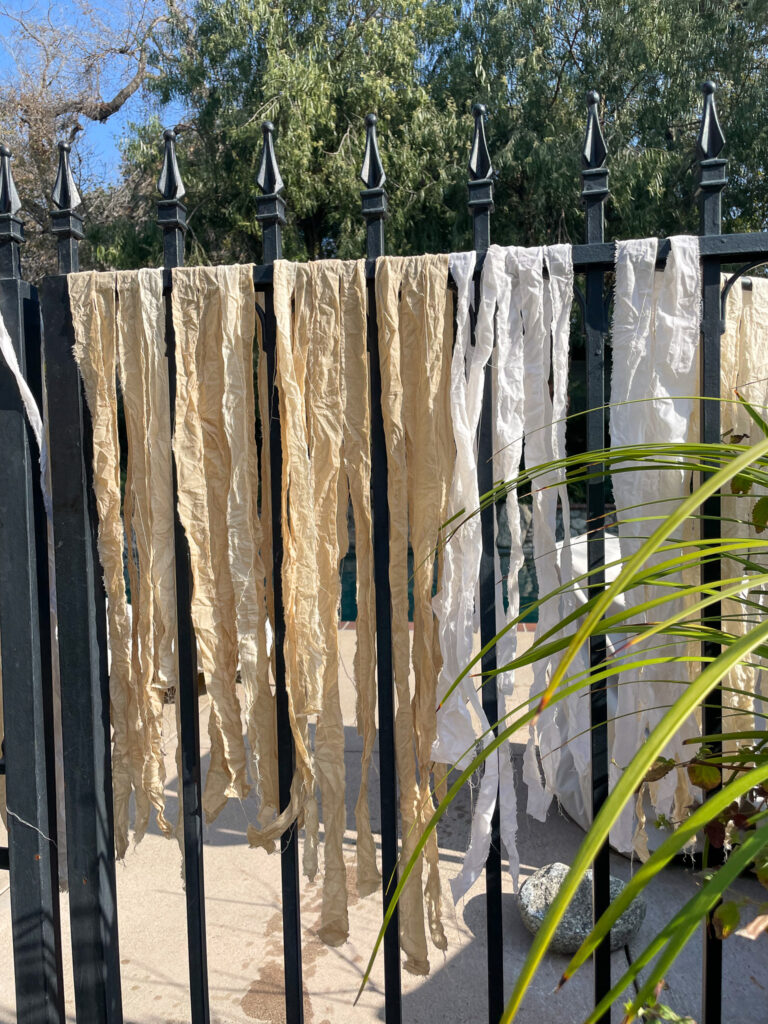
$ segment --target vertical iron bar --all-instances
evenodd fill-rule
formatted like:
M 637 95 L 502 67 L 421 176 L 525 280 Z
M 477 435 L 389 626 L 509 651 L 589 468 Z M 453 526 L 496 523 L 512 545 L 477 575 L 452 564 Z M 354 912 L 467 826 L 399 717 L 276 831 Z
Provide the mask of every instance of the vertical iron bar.
M 49 428 L 53 449 L 51 467 L 56 579 L 60 582 L 57 605 L 64 773 L 66 800 L 69 893 L 74 983 L 78 1024 L 122 1024 L 122 1013 L 115 876 L 108 677 L 106 669 L 106 631 L 101 575 L 94 534 L 94 509 L 87 467 L 91 460 L 90 422 L 73 353 L 74 337 L 66 275 L 47 278 L 42 285 L 46 382 Z
M 191 614 L 192 579 L 189 545 L 178 513 L 178 488 L 176 462 L 172 459 L 177 637 L 179 723 L 181 754 L 180 803 L 183 819 L 184 847 L 184 865 L 191 1017 L 192 1024 L 208 1024 L 210 1019 L 204 881 L 197 650 Z M 186 208 L 181 200 L 185 192 L 176 161 L 174 131 L 168 128 L 164 133 L 164 158 L 158 185 L 162 198 L 158 203 L 158 223 L 163 231 L 163 248 L 166 356 L 168 361 L 171 431 L 173 436 L 175 420 L 176 383 L 176 356 L 172 306 L 172 269 L 183 266 L 186 225 Z
M 369 355 L 371 398 L 371 493 L 377 649 L 377 685 L 378 693 L 383 913 L 387 913 L 398 878 L 398 806 L 395 745 L 392 645 L 387 451 L 381 400 L 381 378 L 375 288 L 375 279 L 368 279 L 367 343 Z M 385 254 L 384 222 L 387 216 L 386 177 L 378 150 L 375 114 L 366 116 L 366 143 L 361 179 L 366 187 L 361 192 L 362 211 L 367 227 L 366 257 L 374 261 Z M 400 1024 L 402 1017 L 401 977 L 399 942 L 399 910 L 396 904 L 384 938 L 385 1006 L 385 1024 Z
M 491 823 L 491 839 L 485 871 L 486 885 L 488 1015 L 489 1024 L 498 1024 L 504 1008 L 504 988 L 500 814 L 497 788 L 497 796 Z M 486 141 L 484 122 L 486 107 L 476 103 L 473 107 L 474 133 L 469 165 L 469 205 L 473 228 L 473 246 L 479 256 L 484 255 L 490 244 L 490 217 L 493 210 L 493 171 Z M 497 509 L 493 503 L 482 508 L 480 514 L 482 550 L 479 574 L 480 627 L 482 647 L 490 644 L 496 633 L 495 539 Z M 478 440 L 478 488 L 481 496 L 493 490 L 493 355 L 485 372 Z M 483 710 L 496 736 L 498 719 L 498 697 L 495 676 L 485 675 L 496 671 L 497 665 L 496 647 L 492 645 L 483 657 L 481 665 L 484 676 L 482 691 Z M 480 307 L 480 277 L 475 276 L 474 311 Z M 472 327 L 474 344 L 474 317 Z
M 705 444 L 718 444 L 721 439 L 720 408 L 720 292 L 721 257 L 702 258 L 701 385 L 701 441 Z M 721 194 L 726 184 L 726 160 L 718 157 L 726 141 L 718 121 L 714 98 L 714 84 L 708 82 L 703 85 L 704 106 L 697 146 L 700 174 L 698 197 L 700 205 L 700 235 L 717 235 L 721 234 Z M 722 1024 L 722 941 L 716 936 L 709 914 L 703 928 L 702 1024 Z M 722 690 L 718 686 L 708 697 L 703 709 L 703 734 L 722 733 Z M 721 499 L 717 493 L 703 503 L 702 539 L 714 539 L 720 536 Z M 701 584 L 719 585 L 721 577 L 721 563 L 719 559 L 708 559 L 701 567 Z M 706 624 L 714 628 L 720 628 L 721 607 L 719 601 L 708 609 Z M 704 657 L 716 657 L 722 652 L 719 644 L 708 642 L 701 645 Z M 709 867 L 722 863 L 722 851 L 709 847 Z M 712 742 L 713 751 L 720 752 L 721 744 Z
M 295 753 L 290 721 L 284 654 L 285 630 L 282 584 L 283 545 L 281 515 L 282 499 L 282 449 L 279 399 L 276 382 L 276 324 L 272 288 L 265 290 L 264 344 L 269 392 L 269 419 L 268 434 L 272 523 L 275 677 L 278 750 L 278 779 L 280 811 L 290 804 L 292 783 L 295 767 Z M 281 837 L 281 865 L 286 1016 L 287 1024 L 304 1024 L 304 1010 L 300 906 L 298 826 L 295 819 Z M 273 142 L 274 127 L 270 121 L 262 125 L 264 142 L 257 182 L 263 194 L 257 198 L 257 218 L 263 227 L 263 264 L 270 264 L 282 257 L 282 228 L 285 223 L 285 202 L 279 194 L 284 187 L 277 164 Z
M 50 623 L 46 519 L 39 479 L 37 445 L 27 420 L 15 379 L 0 358 L 0 599 L 5 735 L 3 744 L 9 838 L 5 866 L 10 870 L 12 926 L 17 1020 L 22 1024 L 64 1024 L 64 1008 L 58 884 Z M 3 267 L 16 271 L 0 279 L 0 309 L 22 372 L 40 405 L 40 317 L 36 291 L 20 279 L 18 250 L 23 238 L 23 225 L 16 215 L 20 206 L 12 180 L 9 151 L 4 146 L 0 151 L 0 246 Z
M 58 603 L 62 732 L 65 791 L 67 795 L 68 871 L 77 1021 L 94 1020 L 122 1024 L 122 1013 L 115 871 L 109 678 L 107 650 L 106 597 L 97 544 L 98 518 L 93 482 L 92 424 L 81 381 L 71 351 L 74 340 L 65 275 L 60 277 L 62 301 L 66 307 L 66 323 L 57 323 L 61 340 L 50 368 L 51 381 L 60 369 L 64 387 L 77 387 L 78 400 L 62 409 L 61 428 L 78 437 L 80 445 L 68 454 L 72 462 L 52 460 L 54 535 L 59 521 L 63 564 L 77 564 L 83 601 Z M 76 210 L 81 201 L 71 174 L 68 144 L 60 144 L 58 170 L 53 192 L 52 232 L 58 237 L 58 268 L 60 276 L 79 270 L 79 242 L 83 235 L 83 222 Z M 61 539 L 71 540 L 64 516 L 57 518 L 57 487 L 60 495 L 73 493 L 60 504 L 71 515 L 85 514 L 85 536 L 74 534 L 71 551 Z M 73 694 L 78 663 L 82 673 L 85 660 L 90 658 L 91 689 L 84 694 Z M 70 852 L 81 841 L 77 815 L 73 821 L 69 801 L 76 802 L 89 836 L 83 847 Z M 48 410 L 52 445 L 56 443 L 58 408 Z M 69 613 L 78 619 L 79 636 L 65 637 Z M 62 644 L 66 643 L 71 659 L 65 672 L 61 659 Z M 56 483 L 55 472 L 66 467 L 72 478 Z M 74 886 L 92 887 L 90 894 L 71 893 Z M 74 496 L 78 470 L 84 487 Z M 83 558 L 78 546 L 82 538 L 89 549 Z M 77 787 L 69 781 L 78 772 Z
M 586 271 L 585 292 L 586 376 L 586 439 L 588 452 L 603 450 L 605 446 L 604 323 L 604 272 L 598 268 Z M 585 239 L 587 243 L 604 241 L 604 204 L 608 196 L 608 171 L 605 167 L 606 149 L 599 122 L 598 107 L 600 98 L 597 92 L 591 91 L 587 95 L 588 113 L 587 129 L 582 156 L 582 198 L 585 209 Z M 590 685 L 590 714 L 592 811 L 593 821 L 608 796 L 609 772 L 607 686 L 605 682 L 597 682 Z M 605 586 L 604 563 L 605 485 L 603 464 L 589 466 L 590 478 L 587 483 L 588 559 L 590 596 Z M 610 863 L 609 846 L 606 841 L 597 853 L 593 865 L 593 922 L 597 921 L 610 905 Z M 602 999 L 611 988 L 610 940 L 607 936 L 594 952 L 593 959 L 595 1005 Z M 589 643 L 590 666 L 595 668 L 605 660 L 606 645 L 604 636 L 592 636 Z M 611 1024 L 610 1008 L 600 1017 L 600 1024 Z

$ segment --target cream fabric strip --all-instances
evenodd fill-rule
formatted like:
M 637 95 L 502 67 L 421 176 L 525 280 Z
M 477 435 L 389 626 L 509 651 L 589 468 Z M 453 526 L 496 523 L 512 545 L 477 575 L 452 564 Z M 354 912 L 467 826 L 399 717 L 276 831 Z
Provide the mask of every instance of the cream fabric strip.
M 721 341 L 721 428 L 724 439 L 735 438 L 735 443 L 754 444 L 761 436 L 750 416 L 738 402 L 736 391 L 765 418 L 768 410 L 768 279 L 752 278 L 750 289 L 743 289 L 739 280 L 730 291 L 726 307 L 726 329 Z M 753 655 L 750 665 L 739 665 L 729 673 L 727 684 L 733 691 L 723 693 L 724 728 L 730 731 L 748 730 L 755 727 L 754 711 L 765 709 L 756 695 L 768 696 L 768 675 L 760 659 Z M 748 540 L 757 536 L 751 518 L 754 505 L 768 490 L 755 484 L 747 497 L 726 492 L 721 496 L 724 534 Z M 737 635 L 743 634 L 759 613 L 757 609 L 750 609 L 734 599 L 725 599 L 722 609 L 727 628 Z M 744 569 L 732 559 L 723 559 L 723 578 L 738 578 Z M 757 564 L 766 565 L 765 552 L 747 547 L 751 560 Z M 747 596 L 766 608 L 766 597 L 753 591 Z M 723 287 L 728 279 L 725 275 L 722 281 Z
M 663 273 L 655 273 L 656 239 L 617 243 L 610 417 L 611 443 L 617 445 L 688 441 L 697 385 L 699 332 L 700 286 L 698 239 L 681 235 L 672 239 L 671 252 Z M 618 678 L 616 719 L 613 730 L 611 781 L 613 785 L 631 750 L 636 750 L 689 679 L 690 665 L 649 666 L 641 672 L 621 673 Z M 687 494 L 691 475 L 682 469 L 650 471 L 645 466 L 640 472 L 616 474 L 613 480 L 622 555 L 627 558 L 655 528 L 655 521 L 629 522 L 634 517 L 663 517 L 674 502 Z M 654 812 L 679 821 L 694 798 L 685 770 L 680 768 L 649 788 L 649 802 Z M 622 851 L 634 850 L 641 856 L 647 855 L 647 837 L 643 828 L 646 811 L 638 799 L 638 825 L 635 829 L 629 807 L 611 834 L 613 844 Z M 697 730 L 692 718 L 665 751 L 665 755 L 685 759 L 682 741 Z M 667 641 L 664 653 L 685 653 L 686 644 Z M 651 639 L 649 646 L 658 647 L 658 639 Z M 638 596 L 656 596 L 649 591 Z
M 194 583 L 191 608 L 201 666 L 211 703 L 209 733 L 211 742 L 210 763 L 202 799 L 207 822 L 213 821 L 231 796 L 242 799 L 249 793 L 239 702 L 235 688 L 238 653 L 234 588 L 229 568 L 229 541 L 227 524 L 231 462 L 224 421 L 224 337 L 245 330 L 241 317 L 245 303 L 237 301 L 245 268 L 198 268 L 176 271 L 173 278 L 173 319 L 176 338 L 177 385 L 173 447 L 177 470 L 179 514 L 188 539 Z
M 564 419 L 567 399 L 569 324 L 573 289 L 573 272 L 570 246 L 552 246 L 542 250 L 525 250 L 519 253 L 520 308 L 524 332 L 524 358 L 525 462 L 530 467 L 565 457 Z M 572 577 L 570 550 L 570 511 L 563 470 L 552 470 L 535 481 L 532 498 L 534 555 L 540 597 L 552 592 Z M 543 821 L 557 786 L 564 718 L 562 706 L 558 704 L 541 713 L 536 731 L 532 729 L 524 759 L 523 777 L 528 787 L 528 813 Z M 562 596 L 547 601 L 540 607 L 536 633 L 537 640 L 556 631 L 566 605 Z M 534 665 L 533 695 L 546 689 L 550 673 L 546 662 L 540 661 Z M 556 543 L 557 506 L 560 501 L 565 538 L 561 546 Z M 543 786 L 534 750 L 534 740 L 538 741 L 538 751 L 544 778 Z M 542 280 L 545 264 L 548 270 L 547 281 Z M 549 389 L 550 373 L 553 381 L 552 398 Z
M 404 859 L 409 859 L 429 811 L 433 743 L 435 739 L 437 682 L 440 669 L 439 639 L 431 602 L 435 553 L 440 544 L 454 459 L 454 449 L 450 418 L 450 363 L 452 319 L 447 287 L 448 255 L 400 258 L 386 257 L 377 261 L 375 281 L 382 381 L 382 406 L 388 454 L 390 530 L 390 580 L 392 604 L 393 665 L 397 704 L 395 727 Z M 429 969 L 420 885 L 423 864 L 419 861 L 400 898 L 401 943 L 406 954 L 405 968 L 412 973 L 425 974 Z M 432 943 L 443 950 L 447 944 L 442 926 L 436 833 L 431 834 L 426 847 L 427 874 L 425 894 Z M 415 688 L 412 702 L 409 679 L 411 660 L 408 619 L 408 554 L 409 534 L 414 558 L 413 586 L 414 602 L 413 657 Z M 414 760 L 414 740 L 418 773 Z
M 145 828 L 149 813 L 149 803 L 143 788 L 145 756 L 139 687 L 132 665 L 132 628 L 123 573 L 124 531 L 121 514 L 120 463 L 117 418 L 117 337 L 116 278 L 114 273 L 71 274 L 68 283 L 75 338 L 74 353 L 81 375 L 91 416 L 93 433 L 93 482 L 99 519 L 98 544 L 107 596 L 111 715 L 113 734 L 112 763 L 116 851 L 119 858 L 124 856 L 128 846 L 129 804 L 131 793 L 135 791 L 137 835 Z

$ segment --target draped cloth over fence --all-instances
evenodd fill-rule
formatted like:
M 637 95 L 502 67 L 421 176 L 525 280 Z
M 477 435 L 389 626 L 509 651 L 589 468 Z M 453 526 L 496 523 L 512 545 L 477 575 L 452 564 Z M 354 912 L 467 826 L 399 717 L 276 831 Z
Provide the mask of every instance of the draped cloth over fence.
M 387 445 L 390 527 L 390 582 L 392 605 L 393 668 L 396 697 L 395 737 L 403 838 L 402 859 L 407 863 L 429 813 L 430 783 L 436 727 L 435 707 L 441 659 L 437 623 L 431 608 L 435 555 L 440 542 L 454 460 L 454 449 L 450 417 L 450 360 L 452 333 L 452 312 L 447 285 L 449 256 L 385 257 L 377 261 L 375 281 L 382 382 L 382 408 Z M 405 967 L 413 973 L 426 974 L 429 969 L 420 886 L 422 867 L 420 859 L 400 898 L 401 941 L 406 955 Z M 433 831 L 425 848 L 427 871 L 425 890 L 429 928 L 433 944 L 444 950 L 447 944 L 441 920 L 437 841 Z M 413 550 L 413 585 L 414 619 L 412 657 L 415 692 L 411 700 L 409 677 L 411 662 L 408 621 L 408 540 Z M 418 772 L 412 755 L 415 747 Z
M 683 236 L 671 238 L 671 251 L 663 271 L 656 272 L 657 239 L 617 242 L 610 425 L 613 447 L 699 440 L 693 416 L 698 385 L 700 286 L 698 238 Z M 618 675 L 611 767 L 612 785 L 625 764 L 690 679 L 690 663 L 683 661 L 645 667 Z M 673 464 L 670 468 L 616 473 L 613 482 L 622 557 L 629 557 L 669 511 L 690 491 L 690 472 Z M 694 798 L 685 768 L 678 768 L 648 787 L 650 803 L 655 813 L 679 821 Z M 612 833 L 612 840 L 618 849 L 628 852 L 633 848 L 643 857 L 647 852 L 643 800 L 637 799 L 638 828 L 632 825 L 632 807 L 628 807 Z M 665 755 L 685 761 L 684 739 L 695 734 L 695 722 L 691 719 L 674 738 Z M 687 644 L 666 639 L 662 655 L 685 655 Z M 652 599 L 661 593 L 645 588 L 627 595 L 629 601 Z M 675 605 L 665 605 L 664 614 L 672 614 Z M 658 648 L 658 637 L 648 643 Z M 663 557 L 675 557 L 672 550 Z
M 753 445 L 760 438 L 760 432 L 743 405 L 736 401 L 737 394 L 752 405 L 765 420 L 768 416 L 768 280 L 754 277 L 744 289 L 738 280 L 729 293 L 726 306 L 725 329 L 721 343 L 721 429 L 724 440 Z M 727 690 L 723 691 L 724 725 L 728 731 L 748 731 L 755 728 L 754 712 L 767 709 L 759 707 L 758 696 L 768 700 L 768 676 L 762 660 L 754 654 L 749 662 L 736 665 L 727 676 Z M 726 493 L 721 497 L 724 535 L 742 538 L 746 541 L 757 536 L 752 517 L 755 502 L 767 493 L 768 489 L 755 484 L 748 496 Z M 755 623 L 755 615 L 763 614 L 756 608 L 749 612 L 740 601 L 728 598 L 723 601 L 722 614 L 730 632 L 740 635 Z M 744 569 L 731 559 L 723 559 L 723 578 L 738 578 Z M 765 553 L 745 546 L 744 553 L 756 564 L 765 564 Z M 750 599 L 765 608 L 767 596 L 753 588 L 749 594 Z
M 569 246 L 530 249 L 489 247 L 482 272 L 475 345 L 470 345 L 469 308 L 472 303 L 474 254 L 457 254 L 450 259 L 457 290 L 457 337 L 451 370 L 451 412 L 457 454 L 447 514 L 462 517 L 446 548 L 443 587 L 436 600 L 443 660 L 440 691 L 444 694 L 472 655 L 481 549 L 479 518 L 471 514 L 479 505 L 476 444 L 485 372 L 494 373 L 494 480 L 512 480 L 519 474 L 524 436 L 528 466 L 564 456 L 564 419 L 567 389 L 568 335 L 573 276 Z M 508 747 L 488 758 L 473 818 L 470 845 L 462 870 L 452 883 L 454 899 L 461 898 L 480 875 L 489 851 L 491 823 L 499 788 L 501 834 L 509 855 L 511 873 L 516 884 L 519 863 L 516 845 L 517 812 L 514 775 Z M 570 574 L 569 547 L 555 548 L 557 501 L 561 501 L 564 521 L 568 524 L 568 501 L 561 477 L 551 472 L 545 482 L 558 485 L 546 491 L 535 491 L 534 521 L 537 568 L 542 593 L 555 588 Z M 490 727 L 472 681 L 466 679 L 439 709 L 435 756 L 450 762 L 462 762 L 476 737 L 469 708 L 473 710 L 485 745 L 491 740 Z M 517 576 L 524 560 L 516 489 L 512 489 L 506 498 L 511 546 L 505 580 L 496 556 L 496 602 L 498 630 L 511 623 L 519 611 Z M 551 797 L 554 754 L 558 744 L 554 727 L 544 717 L 538 739 L 547 778 L 547 791 L 543 789 L 532 736 L 526 755 L 525 776 L 529 786 L 529 810 L 541 817 Z M 497 643 L 497 662 L 501 666 L 515 657 L 516 631 L 513 625 Z M 541 611 L 539 633 L 549 630 L 560 618 L 561 606 L 557 600 Z M 501 691 L 511 693 L 514 682 L 508 673 L 497 677 Z M 534 688 L 543 689 L 545 677 L 535 677 Z M 553 398 L 549 391 L 550 369 L 554 386 Z
M 164 814 L 164 769 L 161 745 L 163 689 L 175 685 L 175 662 L 172 651 L 175 628 L 175 603 L 168 541 L 173 529 L 170 464 L 170 424 L 167 367 L 164 357 L 162 272 L 146 270 L 136 272 L 73 274 L 68 280 L 75 339 L 74 353 L 82 377 L 93 426 L 93 480 L 99 520 L 98 541 L 107 597 L 110 665 L 110 691 L 113 738 L 112 762 L 117 856 L 122 857 L 128 846 L 129 800 L 133 791 L 136 803 L 135 840 L 141 839 L 148 825 L 150 805 L 156 807 L 160 828 L 168 835 L 172 829 Z M 123 394 L 129 448 L 125 492 L 124 525 L 121 515 L 120 454 L 116 384 L 118 380 Z M 123 558 L 127 557 L 132 589 L 129 609 Z
M 286 670 L 297 749 L 297 763 L 306 795 L 304 867 L 311 876 L 316 869 L 316 837 L 309 823 L 316 829 L 315 776 L 323 800 L 325 872 L 320 936 L 332 946 L 345 942 L 349 929 L 343 843 L 345 824 L 345 743 L 339 691 L 338 619 L 341 593 L 339 566 L 347 547 L 347 509 L 351 500 L 355 525 L 358 611 L 355 669 L 357 729 L 363 739 L 362 778 L 356 805 L 358 891 L 366 896 L 379 885 L 368 803 L 368 781 L 375 734 L 375 650 L 370 493 L 370 424 L 365 317 L 366 313 L 365 261 L 325 261 L 301 265 L 277 261 L 274 272 L 274 304 L 277 327 L 276 360 L 283 447 L 283 599 L 286 628 Z M 309 752 L 308 716 L 317 714 L 314 753 Z

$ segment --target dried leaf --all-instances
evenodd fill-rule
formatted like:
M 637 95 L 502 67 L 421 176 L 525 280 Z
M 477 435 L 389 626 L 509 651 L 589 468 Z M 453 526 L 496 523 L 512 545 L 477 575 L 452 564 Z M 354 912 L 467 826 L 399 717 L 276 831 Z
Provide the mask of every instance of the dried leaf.
M 756 939 L 764 932 L 768 930 L 768 913 L 757 916 L 749 923 L 735 932 L 736 935 L 742 937 L 752 940 Z

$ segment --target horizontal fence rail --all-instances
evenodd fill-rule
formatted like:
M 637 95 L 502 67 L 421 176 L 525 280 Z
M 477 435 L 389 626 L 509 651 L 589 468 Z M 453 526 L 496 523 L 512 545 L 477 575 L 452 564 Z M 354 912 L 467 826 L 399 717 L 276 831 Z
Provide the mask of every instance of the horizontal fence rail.
M 69 306 L 67 275 L 79 270 L 79 243 L 85 233 L 66 143 L 60 146 L 51 228 L 58 244 L 59 274 L 46 280 L 41 289 L 51 461 L 51 496 L 56 577 L 68 583 L 58 594 L 58 631 L 73 971 L 78 1024 L 121 1024 L 122 1012 L 114 849 L 105 601 L 97 550 L 97 520 L 92 484 L 92 427 L 73 353 L 74 333 Z M 0 867 L 10 867 L 18 1020 L 28 1022 L 64 1020 L 58 893 L 47 525 L 34 448 L 13 378 L 0 360 L 0 618 L 6 734 L 0 770 L 6 772 L 9 813 L 9 850 Z M 360 210 L 366 223 L 367 335 L 371 396 L 371 484 L 376 621 L 383 914 L 387 914 L 398 875 L 398 793 L 395 758 L 388 484 L 375 294 L 376 261 L 385 254 L 386 176 L 378 148 L 376 116 L 367 116 Z M 271 123 L 264 122 L 256 217 L 262 228 L 262 264 L 252 270 L 256 291 L 263 294 L 262 339 L 269 389 L 269 423 L 262 425 L 270 475 L 274 637 L 280 811 L 289 806 L 295 759 L 285 675 L 281 505 L 282 463 L 280 411 L 276 382 L 276 325 L 272 292 L 274 261 L 282 257 L 282 234 L 287 212 Z M 189 549 L 177 510 L 174 527 L 184 868 L 191 1022 L 206 1024 L 211 1020 L 206 937 L 198 686 Z M 717 119 L 713 87 L 707 82 L 697 148 L 702 276 L 701 392 L 704 399 L 720 398 L 720 341 L 727 291 L 740 275 L 768 258 L 768 232 L 721 234 L 721 194 L 726 185 L 723 134 Z M 574 270 L 584 276 L 584 292 L 578 291 L 585 339 L 586 451 L 605 449 L 607 276 L 614 268 L 616 244 L 605 240 L 605 206 L 609 199 L 607 150 L 599 119 L 599 95 L 589 92 L 581 176 L 585 242 L 572 246 Z M 22 368 L 41 406 L 40 316 L 36 292 L 21 280 L 19 251 L 23 236 L 7 149 L 0 150 L 0 306 Z M 186 215 L 173 131 L 165 131 L 156 220 L 163 232 L 166 314 L 165 337 L 172 418 L 176 381 L 172 307 L 174 269 L 183 266 Z M 280 838 L 286 1017 L 288 1024 L 304 1024 L 298 825 L 295 821 Z M 497 1024 L 504 1008 L 504 948 L 501 852 L 497 803 L 486 870 L 487 1020 Z M 468 188 L 476 260 L 474 304 L 478 306 L 483 262 L 491 240 L 494 173 L 485 135 L 485 107 L 475 105 Z M 481 642 L 486 646 L 496 633 L 496 549 L 501 502 L 481 509 L 482 555 L 478 595 Z M 592 812 L 596 815 L 608 795 L 608 710 L 605 684 L 593 684 L 590 694 Z M 703 932 L 702 1024 L 722 1024 L 722 945 L 708 925 Z M 398 916 L 396 907 L 384 939 L 384 1020 L 400 1024 L 403 1016 Z M 485 381 L 478 438 L 478 484 L 481 495 L 493 491 L 493 389 L 491 359 Z M 606 843 L 593 864 L 593 912 L 595 921 L 610 903 L 610 854 Z M 587 488 L 587 516 L 592 525 L 605 523 L 607 479 L 602 465 L 594 465 Z M 591 593 L 604 587 L 605 540 L 602 525 L 589 531 L 588 560 Z M 594 999 L 597 1004 L 611 989 L 610 948 L 606 939 L 594 953 Z M 719 403 L 701 402 L 701 441 L 720 442 Z M 704 733 L 722 732 L 722 694 L 717 690 L 704 707 Z M 720 505 L 716 495 L 704 507 L 703 537 L 716 537 Z M 481 699 L 489 722 L 498 721 L 497 686 L 485 683 Z M 592 638 L 589 653 L 592 667 L 606 661 L 605 638 Z M 721 576 L 720 562 L 707 560 L 701 581 L 715 584 Z M 742 264 L 724 291 L 721 284 L 722 266 Z M 662 267 L 670 252 L 670 239 L 658 241 L 658 265 Z M 496 671 L 493 647 L 482 658 L 483 673 Z M 719 626 L 720 607 L 708 612 L 708 625 Z M 719 654 L 718 645 L 706 644 L 704 656 Z

